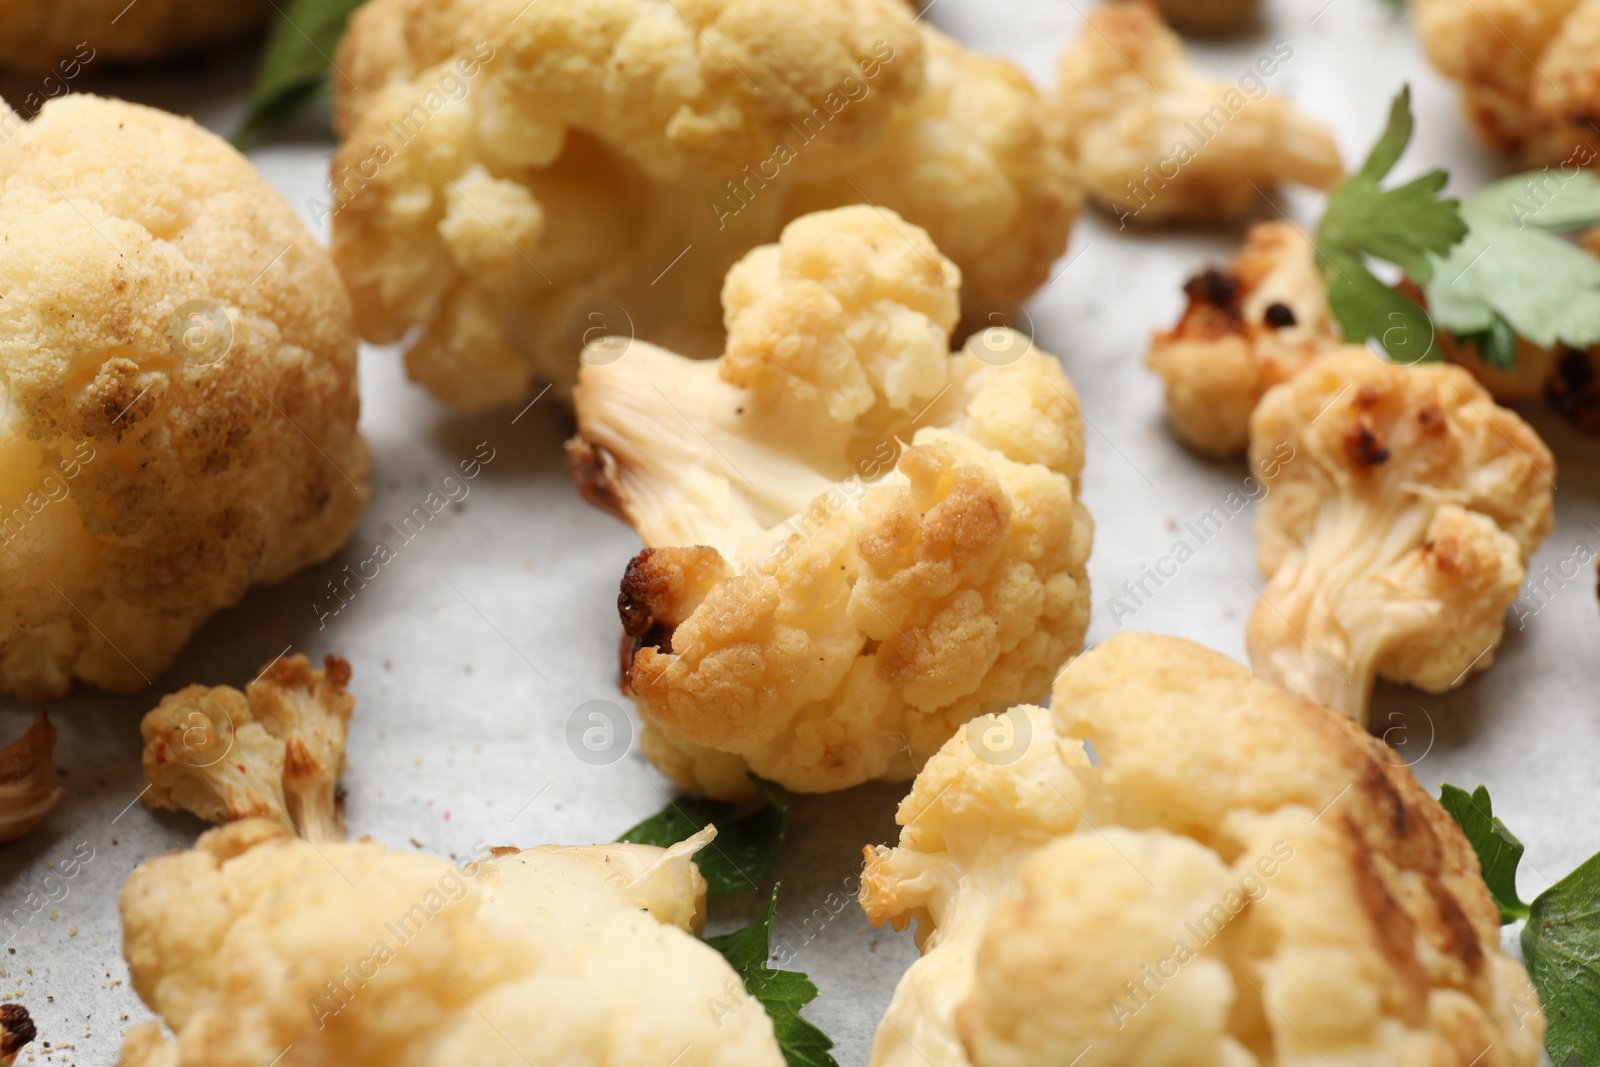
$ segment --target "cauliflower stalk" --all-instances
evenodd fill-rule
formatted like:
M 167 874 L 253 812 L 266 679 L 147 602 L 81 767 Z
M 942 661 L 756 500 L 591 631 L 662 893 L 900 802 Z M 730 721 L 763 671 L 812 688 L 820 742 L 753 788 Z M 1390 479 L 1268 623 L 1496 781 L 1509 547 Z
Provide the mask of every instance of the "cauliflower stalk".
M 356 11 L 340 49 L 336 118 L 342 141 L 333 167 L 332 250 L 351 291 L 364 337 L 391 342 L 420 326 L 406 357 L 409 374 L 451 405 L 474 409 L 519 402 L 540 379 L 570 390 L 584 343 L 595 332 L 642 337 L 695 355 L 715 355 L 722 347 L 716 293 L 730 265 L 802 213 L 866 200 L 893 209 L 926 228 L 970 276 L 969 301 L 1024 300 L 1063 250 L 1081 199 L 1072 167 L 1052 135 L 1042 94 L 1010 63 L 969 53 L 918 19 L 902 0 L 862 0 L 820 5 L 802 0 L 696 0 L 686 6 L 627 0 L 598 6 L 579 0 L 374 0 Z
M 313 670 L 303 655 L 274 660 L 243 692 L 231 687 L 192 686 L 165 697 L 142 721 L 144 771 L 149 784 L 142 797 L 148 808 L 187 811 L 215 824 L 265 815 L 313 843 L 344 839 L 343 805 L 335 789 L 345 766 L 345 740 L 355 701 L 345 688 L 350 678 L 349 663 L 335 656 L 326 657 L 324 670 Z
M 1195 450 L 1224 457 L 1243 453 L 1249 441 L 1249 418 L 1264 392 L 1285 381 L 1317 355 L 1341 343 L 1340 328 L 1329 307 L 1325 283 L 1315 264 L 1312 243 L 1289 222 L 1255 224 L 1247 231 L 1244 245 L 1225 268 L 1209 268 L 1184 286 L 1188 302 L 1180 320 L 1172 329 L 1153 336 L 1146 363 L 1164 382 L 1170 422 L 1180 438 Z
M 1292 1064 L 1438 1064 L 1534 1067 L 1545 1020 L 1523 969 L 1500 946 L 1499 917 L 1468 841 L 1390 749 L 1343 718 L 1283 691 L 1215 653 L 1181 640 L 1126 632 L 1081 656 L 1056 683 L 1051 710 L 1023 706 L 973 724 L 928 761 L 899 810 L 900 844 L 868 847 L 860 900 L 873 924 L 917 922 L 922 956 L 905 974 L 878 1029 L 871 1067 L 1111 1067 L 1269 1067 Z
M 66 798 L 66 790 L 56 784 L 54 755 L 56 731 L 46 714 L 40 712 L 24 735 L 0 749 L 0 844 L 20 838 L 40 822 Z
M 1062 136 L 1091 198 L 1124 222 L 1215 221 L 1240 217 L 1258 204 L 1262 192 L 1281 180 L 1328 190 L 1344 176 L 1332 132 L 1279 96 L 1268 95 L 1265 80 L 1288 55 L 1276 51 L 1234 83 L 1213 77 L 1195 67 L 1153 3 L 1141 2 L 1103 5 L 1090 12 L 1084 31 L 1060 59 L 1058 95 Z
M 646 545 L 624 576 L 619 604 L 629 644 L 625 680 L 644 718 L 643 751 L 680 785 L 728 800 L 750 795 L 749 771 L 801 793 L 837 790 L 868 780 L 905 778 L 961 724 L 996 702 L 1041 697 L 1061 664 L 1081 647 L 1088 616 L 1087 560 L 1093 524 L 1076 496 L 1084 444 L 1076 397 L 1056 361 L 1010 330 L 993 330 L 978 355 L 949 353 L 947 336 L 958 315 L 959 272 L 921 230 L 882 210 L 853 206 L 805 217 L 787 226 L 778 245 L 755 249 L 730 272 L 723 293 L 729 348 L 716 362 L 693 361 L 637 342 L 616 362 L 585 365 L 575 399 L 580 434 L 569 446 L 570 466 L 588 496 L 629 520 Z
M 0 294 L 0 638 L 0 690 L 31 700 L 60 696 L 76 678 L 117 692 L 141 689 L 165 669 L 201 623 L 257 583 L 278 581 L 332 553 L 349 535 L 367 498 L 368 451 L 357 433 L 356 339 L 350 307 L 330 261 L 289 207 L 235 150 L 189 121 L 151 109 L 75 93 L 52 101 L 0 148 Z
M 1400 367 L 1377 360 L 1365 348 L 1349 347 L 1319 357 L 1288 383 L 1268 392 L 1251 420 L 1251 463 L 1270 490 L 1257 519 L 1258 562 L 1269 581 L 1248 622 L 1247 643 L 1252 663 L 1260 675 L 1365 723 L 1375 675 L 1437 693 L 1456 688 L 1472 673 L 1490 666 L 1503 633 L 1504 612 L 1517 596 L 1531 552 L 1551 529 L 1555 466 L 1549 451 L 1532 427 L 1494 401 L 1466 370 L 1442 364 Z M 1294 457 L 1289 463 L 1271 462 L 1287 445 Z
M 125 1067 L 230 1067 L 264 1063 L 404 1067 L 453 1062 L 498 1067 L 535 1063 L 582 1063 L 602 1067 L 782 1066 L 769 1016 L 747 997 L 728 962 L 694 935 L 703 925 L 705 885 L 691 859 L 714 829 L 667 850 L 639 845 L 497 849 L 456 866 L 431 856 L 389 851 L 371 841 L 311 846 L 266 820 L 248 820 L 210 831 L 192 849 L 147 861 L 131 875 L 120 896 L 125 952 L 135 990 L 166 1024 L 144 1023 L 128 1033 L 122 1050 Z M 740 1007 L 715 1014 L 706 1007 L 733 997 Z

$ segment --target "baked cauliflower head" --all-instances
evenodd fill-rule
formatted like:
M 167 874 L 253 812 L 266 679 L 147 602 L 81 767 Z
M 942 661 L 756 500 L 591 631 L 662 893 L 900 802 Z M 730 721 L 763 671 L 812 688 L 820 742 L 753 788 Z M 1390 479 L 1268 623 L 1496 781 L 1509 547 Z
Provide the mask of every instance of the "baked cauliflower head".
M 1282 180 L 1328 190 L 1344 176 L 1332 132 L 1279 96 L 1269 94 L 1265 79 L 1289 53 L 1273 53 L 1235 82 L 1216 78 L 1195 67 L 1153 3 L 1142 2 L 1102 5 L 1088 14 L 1086 27 L 1060 60 L 1058 96 L 1062 135 L 1090 197 L 1125 223 L 1204 222 L 1237 218 L 1259 204 L 1262 193 Z
M 1600 110 L 1600 3 L 1595 0 L 1416 0 L 1411 10 L 1418 35 L 1433 66 L 1463 89 L 1463 112 L 1481 139 L 1493 149 L 1516 155 L 1532 166 L 1552 165 L 1571 160 L 1580 165 L 1592 164 L 1600 151 L 1600 136 L 1594 129 L 1594 117 Z
M 134 105 L 76 93 L 51 102 L 0 147 L 0 395 L 0 689 L 32 700 L 58 696 L 76 679 L 117 691 L 134 691 L 157 677 L 210 614 L 237 601 L 251 584 L 277 581 L 331 554 L 349 536 L 367 497 L 368 448 L 357 432 L 356 336 L 347 299 L 332 265 L 286 204 L 236 151 L 187 120 Z
M 1401 367 L 1378 360 L 1366 348 L 1346 347 L 1322 356 L 1263 398 L 1251 420 L 1250 458 L 1269 491 L 1257 516 L 1258 563 L 1268 582 L 1247 624 L 1247 647 L 1256 673 L 1364 723 L 1375 675 L 1437 694 L 1457 687 L 1473 672 L 1488 669 L 1503 634 L 1504 614 L 1519 592 L 1529 555 L 1551 528 L 1555 470 L 1553 457 L 1536 432 L 1517 415 L 1499 406 L 1467 371 L 1444 363 Z
M 126 0 L 0 0 L 0 67 L 28 74 L 49 71 L 60 63 L 125 63 L 157 61 L 228 41 L 264 23 L 273 6 L 265 0 L 140 0 L 132 5 Z M 60 71 L 74 77 L 70 67 L 62 65 Z
M 266 820 L 246 820 L 206 833 L 193 849 L 149 860 L 132 873 L 120 896 L 125 952 L 134 988 L 171 1031 L 146 1022 L 127 1033 L 122 1052 L 123 1067 L 244 1067 L 340 1064 L 346 1067 L 413 1067 L 446 1063 L 493 1067 L 565 1063 L 608 1067 L 747 1067 L 783 1067 L 772 1024 L 722 956 L 695 936 L 703 925 L 706 887 L 691 858 L 715 833 L 712 829 L 668 850 L 641 845 L 499 849 L 456 866 L 423 854 L 392 852 L 369 840 L 313 846 Z
M 40 822 L 66 798 L 66 790 L 57 785 L 54 755 L 56 731 L 46 714 L 40 712 L 22 736 L 0 748 L 0 844 L 20 838 Z
M 1145 362 L 1164 381 L 1169 420 L 1180 438 L 1195 450 L 1222 457 L 1243 453 L 1249 441 L 1249 417 L 1266 390 L 1287 380 L 1315 356 L 1341 343 L 1341 330 L 1328 305 L 1326 287 L 1316 265 L 1312 243 L 1289 222 L 1256 223 L 1247 231 L 1244 245 L 1226 267 L 1209 268 L 1186 283 L 1187 306 L 1175 327 L 1154 336 Z
M 272 661 L 243 693 L 233 687 L 194 685 L 167 696 L 142 719 L 143 767 L 149 785 L 140 797 L 151 809 L 186 810 L 214 824 L 258 816 L 272 818 L 311 842 L 344 839 L 342 803 L 335 789 L 345 766 L 345 740 L 355 701 L 345 688 L 351 675 L 349 663 L 335 656 L 326 657 L 324 670 L 312 669 L 303 654 Z
M 647 547 L 626 569 L 619 604 L 627 637 L 625 679 L 643 718 L 642 750 L 679 785 L 727 799 L 749 794 L 747 769 L 800 793 L 841 789 L 872 779 L 905 779 L 963 723 L 989 706 L 1042 697 L 1059 665 L 1081 648 L 1089 612 L 1087 571 L 1093 523 L 1077 497 L 1084 437 L 1076 396 L 1056 360 L 1010 329 L 985 331 L 958 355 L 949 352 L 948 335 L 958 316 L 959 271 L 920 230 L 886 211 L 858 205 L 803 217 L 786 227 L 778 244 L 755 249 L 730 271 L 723 293 L 729 347 L 717 361 L 693 361 L 638 342 L 613 362 L 585 362 L 575 397 L 579 435 L 568 445 L 571 472 L 588 497 L 626 518 Z
M 373 0 L 355 13 L 337 61 L 352 83 L 340 86 L 335 109 L 342 142 L 333 166 L 332 249 L 352 293 L 364 337 L 388 342 L 421 328 L 405 359 L 411 377 L 454 406 L 472 409 L 515 403 L 540 379 L 570 389 L 585 340 L 602 334 L 636 336 L 704 357 L 721 351 L 717 293 L 726 271 L 745 251 L 774 239 L 786 221 L 813 210 L 864 201 L 889 207 L 927 229 L 967 274 L 969 307 L 994 299 L 1021 301 L 1046 279 L 1049 265 L 1063 250 L 1081 198 L 1072 168 L 1050 131 L 1045 100 L 1020 71 L 1003 60 L 974 55 L 919 21 L 903 0 L 707 0 L 665 5 L 647 1 Z
M 867 848 L 860 900 L 873 924 L 917 925 L 922 955 L 903 976 L 878 1031 L 869 1062 L 875 1067 L 1112 1067 L 1321 1065 L 1503 1067 L 1538 1064 L 1544 1022 L 1526 973 L 1500 946 L 1500 918 L 1468 841 L 1390 749 L 1338 715 L 1290 694 L 1217 654 L 1183 640 L 1124 632 L 1080 657 L 1056 683 L 1051 711 L 1025 706 L 973 723 L 927 763 L 898 812 L 900 844 Z

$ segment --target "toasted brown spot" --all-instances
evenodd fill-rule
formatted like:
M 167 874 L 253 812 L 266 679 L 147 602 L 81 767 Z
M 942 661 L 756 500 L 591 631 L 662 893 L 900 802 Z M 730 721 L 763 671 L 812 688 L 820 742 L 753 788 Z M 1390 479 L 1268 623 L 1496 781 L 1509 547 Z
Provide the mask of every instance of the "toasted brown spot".
M 1210 267 L 1201 273 L 1189 279 L 1183 289 L 1191 300 L 1207 304 L 1219 308 L 1237 311 L 1236 304 L 1240 288 L 1240 279 L 1231 272 L 1220 268 Z
M 1273 329 L 1283 329 L 1296 325 L 1297 319 L 1292 309 L 1287 304 L 1276 302 L 1267 307 L 1264 314 L 1264 322 Z
M 565 470 L 581 496 L 589 504 L 627 522 L 625 509 L 615 486 L 615 461 L 606 450 L 579 437 L 574 437 L 565 444 Z
M 1344 436 L 1344 444 L 1346 453 L 1352 463 L 1360 467 L 1374 467 L 1382 464 L 1390 458 L 1390 452 L 1380 441 L 1371 429 L 1360 423 L 1351 426 Z
M 1428 403 L 1417 413 L 1418 422 L 1423 431 L 1430 435 L 1436 435 L 1444 432 L 1447 427 L 1447 421 L 1443 412 L 1436 403 Z
M 0 1004 L 0 1057 L 10 1058 L 36 1038 L 36 1028 L 27 1010 L 21 1005 L 13 1003 Z

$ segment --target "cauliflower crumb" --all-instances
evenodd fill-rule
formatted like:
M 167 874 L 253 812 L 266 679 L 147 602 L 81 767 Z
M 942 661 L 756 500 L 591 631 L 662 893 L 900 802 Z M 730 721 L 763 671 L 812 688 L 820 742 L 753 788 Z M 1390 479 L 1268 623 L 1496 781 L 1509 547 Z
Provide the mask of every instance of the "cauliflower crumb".
M 273 818 L 312 843 L 344 838 L 342 802 L 335 789 L 345 766 L 345 738 L 356 700 L 345 690 L 351 674 L 349 664 L 335 656 L 326 656 L 324 670 L 312 669 L 303 654 L 275 660 L 243 692 L 231 687 L 192 686 L 166 697 L 142 720 L 143 764 L 149 787 L 142 795 L 145 805 L 153 809 L 186 810 L 205 820 L 218 823 L 258 816 Z
M 202 622 L 259 582 L 276 582 L 333 552 L 349 535 L 367 498 L 368 448 L 357 432 L 356 336 L 347 299 L 328 258 L 283 200 L 232 147 L 190 121 L 144 107 L 74 93 L 52 101 L 0 149 L 0 293 L 0 603 L 0 690 L 31 700 L 60 696 L 76 678 L 115 691 L 137 691 L 162 672 Z
M 1124 221 L 1153 224 L 1177 220 L 1202 222 L 1237 218 L 1257 205 L 1263 192 L 1282 180 L 1328 190 L 1344 176 L 1332 132 L 1281 97 L 1268 94 L 1259 78 L 1250 85 L 1214 78 L 1195 67 L 1153 3 L 1141 2 L 1103 5 L 1093 10 L 1082 33 L 1060 61 L 1058 97 L 1063 137 L 1091 198 Z
M 0 749 L 0 844 L 20 838 L 40 822 L 66 798 L 66 790 L 56 784 L 54 755 L 56 730 L 45 713 L 39 712 L 24 735 Z
M 1005 61 L 971 54 L 917 18 L 902 0 L 855 0 L 833 5 L 796 0 L 709 0 L 692 13 L 642 0 L 596 6 L 579 0 L 373 0 L 357 10 L 339 51 L 335 110 L 342 141 L 333 166 L 332 250 L 352 293 L 364 337 L 391 342 L 420 326 L 406 357 L 409 374 L 451 405 L 472 410 L 522 402 L 540 380 L 570 391 L 583 346 L 594 332 L 642 338 L 699 356 L 721 350 L 716 291 L 729 267 L 800 214 L 864 200 L 894 210 L 926 228 L 969 275 L 969 309 L 996 299 L 1020 301 L 1045 281 L 1082 201 L 1072 166 L 1052 134 L 1045 99 L 1020 71 Z
M 783 1067 L 770 1017 L 747 998 L 739 978 L 718 952 L 695 937 L 704 917 L 705 884 L 691 857 L 715 835 L 714 827 L 668 850 L 638 845 L 498 849 L 457 866 L 419 853 L 393 852 L 370 840 L 310 845 L 266 820 L 246 820 L 206 833 L 193 849 L 149 860 L 132 873 L 121 894 L 124 948 L 135 990 L 166 1024 L 144 1023 L 127 1033 L 121 1054 L 127 1067 L 214 1067 L 219 1064 L 267 1064 L 292 1045 L 295 1060 L 363 1067 L 403 1063 L 582 1063 L 599 1067 Z
M 1443 363 L 1402 368 L 1379 360 L 1364 348 L 1348 347 L 1320 356 L 1287 383 L 1268 392 L 1252 416 L 1250 451 L 1253 468 L 1269 489 L 1257 518 L 1258 561 L 1268 583 L 1247 624 L 1247 647 L 1258 674 L 1365 723 L 1375 675 L 1437 693 L 1458 687 L 1471 673 L 1489 668 L 1503 633 L 1504 613 L 1518 593 L 1530 554 L 1551 528 L 1555 463 L 1538 434 L 1513 412 L 1500 407 L 1467 371 Z
M 1123 632 L 1080 657 L 1055 685 L 1051 710 L 1023 706 L 975 723 L 931 758 L 898 811 L 899 845 L 867 847 L 860 899 L 874 925 L 917 923 L 922 956 L 903 976 L 873 1043 L 871 1067 L 1059 1067 L 1076 1061 L 1144 1067 L 1326 1063 L 1459 1064 L 1535 1067 L 1545 1023 L 1526 973 L 1501 947 L 1499 916 L 1466 838 L 1392 751 L 1347 720 L 1277 688 L 1217 654 L 1180 639 Z M 1011 742 L 995 747 L 976 740 L 1002 730 Z
M 1000 358 L 947 351 L 961 273 L 918 228 L 869 207 L 851 207 L 804 217 L 787 226 L 778 245 L 756 249 L 730 272 L 724 294 L 731 348 L 720 361 L 694 361 L 639 343 L 615 364 L 585 364 L 575 399 L 580 434 L 569 446 L 569 465 L 586 496 L 628 520 L 647 546 L 625 573 L 619 603 L 625 631 L 625 682 L 645 721 L 641 750 L 681 786 L 729 799 L 749 795 L 747 769 L 799 792 L 831 791 L 874 779 L 904 779 L 960 725 L 996 702 L 1043 697 L 1056 670 L 1081 647 L 1087 623 L 1091 520 L 1076 495 L 1084 438 L 1075 393 L 1055 360 L 1010 331 L 996 331 Z

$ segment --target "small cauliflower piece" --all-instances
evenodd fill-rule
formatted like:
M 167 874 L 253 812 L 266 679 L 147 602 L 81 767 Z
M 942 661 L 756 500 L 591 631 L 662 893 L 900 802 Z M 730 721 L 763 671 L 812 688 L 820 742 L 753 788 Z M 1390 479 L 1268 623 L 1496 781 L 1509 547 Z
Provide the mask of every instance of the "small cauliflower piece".
M 411 1067 L 447 1063 L 499 1066 L 563 1063 L 610 1067 L 783 1067 L 771 1021 L 724 959 L 694 935 L 704 916 L 705 885 L 691 857 L 715 835 L 712 828 L 669 850 L 633 845 L 499 849 L 456 866 L 428 855 L 390 851 L 371 841 L 312 846 L 266 820 L 246 820 L 206 833 L 193 849 L 149 860 L 132 873 L 121 894 L 124 948 L 134 988 L 171 1031 L 149 1022 L 129 1031 L 121 1053 L 124 1067 L 242 1067 L 276 1062 L 282 1067 L 335 1063 L 353 1067 Z
M 364 337 L 387 343 L 421 327 L 405 358 L 411 377 L 454 406 L 471 410 L 521 402 L 541 380 L 570 391 L 585 340 L 597 334 L 636 336 L 695 355 L 715 355 L 723 346 L 716 294 L 726 272 L 749 249 L 773 240 L 787 221 L 815 210 L 868 200 L 924 225 L 970 275 L 969 306 L 993 300 L 1021 301 L 1047 278 L 1081 203 L 1074 170 L 1052 134 L 1045 98 L 1006 61 L 974 55 L 920 21 L 902 0 L 817 4 L 801 0 L 698 0 L 687 7 L 632 0 L 597 5 L 581 0 L 373 0 L 356 11 L 338 54 L 337 123 L 342 141 L 333 165 L 332 250 L 352 293 Z
M 860 900 L 873 924 L 916 925 L 922 956 L 902 977 L 873 1043 L 871 1067 L 1286 1067 L 1292 1065 L 1534 1067 L 1545 1023 L 1526 972 L 1501 948 L 1499 914 L 1464 835 L 1392 751 L 1344 718 L 1284 691 L 1215 653 L 1178 639 L 1123 632 L 1080 657 L 1056 682 L 1050 711 L 1026 705 L 972 724 L 928 761 L 896 815 L 902 830 L 898 847 L 867 846 Z
M 195 685 L 169 695 L 142 719 L 141 732 L 145 743 L 142 760 L 149 788 L 141 795 L 147 807 L 160 810 L 186 810 L 207 821 L 219 823 L 260 816 L 269 817 L 313 843 L 345 838 L 342 804 L 335 790 L 345 767 L 345 739 L 356 701 L 345 689 L 351 675 L 347 661 L 327 655 L 323 671 L 312 669 L 303 654 L 275 660 L 242 693 L 233 687 Z
M 70 63 L 147 63 L 193 52 L 205 47 L 224 44 L 263 24 L 273 9 L 268 0 L 144 0 L 132 5 L 126 0 L 0 0 L 0 67 L 29 75 L 53 71 L 67 73 Z
M 1551 528 L 1555 465 L 1548 447 L 1519 416 L 1501 407 L 1467 371 L 1441 363 L 1401 367 L 1378 360 L 1366 348 L 1346 347 L 1322 356 L 1264 397 L 1251 420 L 1250 461 L 1269 490 L 1257 518 L 1258 563 L 1268 583 L 1247 624 L 1247 647 L 1258 674 L 1365 723 L 1375 675 L 1435 693 L 1448 691 L 1490 665 L 1503 634 L 1504 612 L 1518 594 L 1530 554 Z
M 963 723 L 994 703 L 1042 697 L 1058 667 L 1081 647 L 1087 623 L 1091 520 L 1076 496 L 1084 438 L 1076 395 L 1055 360 L 1012 331 L 996 330 L 972 351 L 951 355 L 946 338 L 958 315 L 959 271 L 919 229 L 886 212 L 858 205 L 806 216 L 786 226 L 779 244 L 755 249 L 730 272 L 723 292 L 729 347 L 720 361 L 693 361 L 638 342 L 612 364 L 585 364 L 575 397 L 579 434 L 569 445 L 569 467 L 585 495 L 627 519 L 647 546 L 624 576 L 619 606 L 630 642 L 625 680 L 645 721 L 642 750 L 681 786 L 731 800 L 750 794 L 747 769 L 799 792 L 832 791 L 873 779 L 903 779 Z
M 0 1004 L 0 1067 L 11 1067 L 22 1048 L 32 1042 L 37 1035 L 35 1026 L 29 1014 L 21 1004 Z
M 1145 362 L 1165 383 L 1169 418 L 1180 439 L 1199 452 L 1220 456 L 1242 454 L 1249 442 L 1249 416 L 1267 389 L 1284 382 L 1318 354 L 1341 344 L 1341 330 L 1329 307 L 1325 284 L 1316 266 L 1312 243 L 1289 222 L 1254 224 L 1247 232 L 1244 245 L 1226 268 L 1209 268 L 1186 283 L 1187 307 L 1173 329 L 1154 335 Z
M 26 732 L 19 738 L 0 749 L 0 844 L 20 838 L 40 822 L 65 799 L 67 792 L 56 784 L 54 753 L 57 732 L 46 714 L 40 712 Z
M 51 102 L 0 146 L 0 392 L 0 690 L 31 700 L 58 697 L 77 679 L 109 690 L 135 692 L 161 673 L 202 623 L 258 583 L 276 582 L 331 554 L 347 539 L 367 499 L 368 451 L 359 433 L 355 334 L 349 304 L 330 261 L 286 203 L 236 151 L 189 120 L 140 106 L 74 93 Z
M 1417 33 L 1433 66 L 1463 89 L 1463 109 L 1471 126 L 1491 149 L 1514 155 L 1532 167 L 1557 164 L 1592 165 L 1600 156 L 1600 136 L 1593 127 L 1593 117 L 1600 109 L 1600 0 L 1414 0 L 1412 11 Z
M 1195 67 L 1153 3 L 1142 2 L 1102 5 L 1091 12 L 1080 36 L 1061 58 L 1057 91 L 1063 137 L 1091 199 L 1123 220 L 1144 224 L 1229 220 L 1248 213 L 1277 182 L 1288 181 L 1326 191 L 1344 176 L 1332 132 L 1256 80 L 1253 87 L 1213 77 Z

